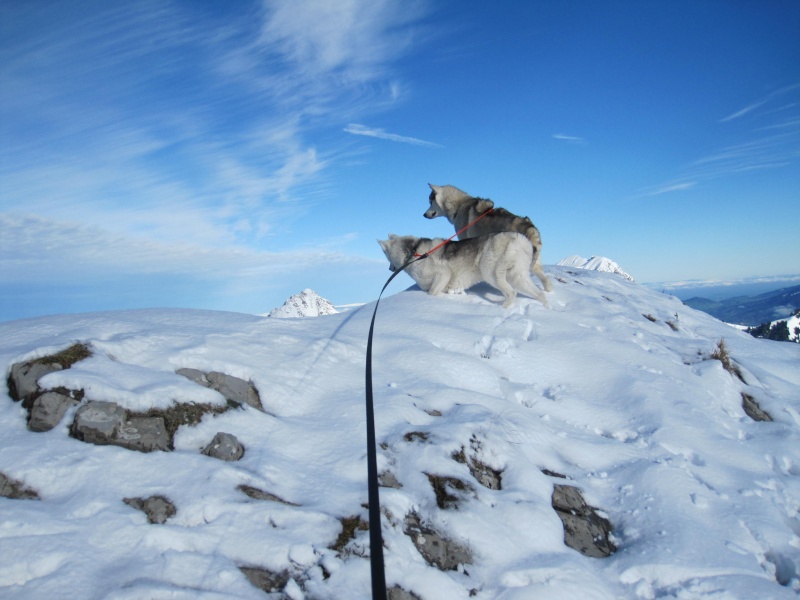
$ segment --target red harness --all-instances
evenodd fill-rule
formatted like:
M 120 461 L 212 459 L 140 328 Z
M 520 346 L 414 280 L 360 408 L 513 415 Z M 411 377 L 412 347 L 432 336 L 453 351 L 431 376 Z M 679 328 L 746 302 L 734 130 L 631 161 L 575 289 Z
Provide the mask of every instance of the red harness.
M 426 257 L 442 247 L 451 241 L 456 237 L 468 229 L 476 223 L 485 216 L 492 212 L 494 208 L 490 208 L 485 212 L 480 215 L 475 219 L 457 232 L 449 238 L 445 240 L 424 254 L 415 253 L 414 256 L 419 258 Z

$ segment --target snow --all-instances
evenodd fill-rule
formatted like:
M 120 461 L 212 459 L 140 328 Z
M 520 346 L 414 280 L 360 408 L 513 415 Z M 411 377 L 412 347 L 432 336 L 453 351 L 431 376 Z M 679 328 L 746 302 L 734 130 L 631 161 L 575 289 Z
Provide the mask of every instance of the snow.
M 511 599 L 796 598 L 800 588 L 800 356 L 798 345 L 756 339 L 662 294 L 607 273 L 551 267 L 550 309 L 523 297 L 505 311 L 495 290 L 480 285 L 466 294 L 432 298 L 414 286 L 382 300 L 376 324 L 373 362 L 380 471 L 391 470 L 403 487 L 381 488 L 387 579 L 426 600 L 445 598 Z M 0 360 L 7 374 L 12 364 L 51 354 L 79 341 L 92 345 L 93 357 L 41 379 L 42 386 L 82 387 L 89 398 L 111 400 L 136 410 L 190 401 L 224 404 L 221 395 L 174 374 L 181 367 L 220 371 L 254 382 L 267 413 L 248 407 L 205 418 L 199 425 L 178 430 L 174 452 L 139 453 L 112 446 L 93 446 L 68 437 L 73 408 L 55 430 L 37 434 L 26 430 L 24 409 L 6 397 L 0 404 L 0 472 L 38 491 L 41 501 L 0 499 L 0 596 L 4 598 L 217 599 L 267 597 L 244 578 L 240 565 L 293 573 L 284 593 L 293 599 L 369 598 L 368 535 L 362 530 L 342 555 L 330 549 L 341 529 L 340 518 L 367 513 L 363 359 L 373 304 L 321 319 L 280 319 L 210 311 L 162 309 L 56 316 L 0 324 Z M 574 485 L 612 521 L 618 551 L 607 559 L 588 558 L 564 545 L 562 524 L 549 502 L 555 483 Z M 475 559 L 459 571 L 442 572 L 426 563 L 403 530 L 403 518 L 413 511 L 438 530 L 469 546 Z M 426 472 L 470 480 L 475 492 L 455 509 L 438 509 Z M 144 514 L 123 503 L 123 498 L 164 494 L 178 510 L 164 525 L 149 525 Z M 451 455 L 463 447 L 503 475 L 501 490 L 483 489 Z M 219 431 L 234 433 L 247 449 L 241 461 L 225 464 L 198 451 Z M 722 337 L 746 384 L 707 357 Z M 753 396 L 775 422 L 754 422 L 741 410 L 741 391 Z M 236 489 L 244 483 L 296 504 L 252 500 Z
M 338 312 L 328 300 L 319 296 L 316 292 L 307 288 L 300 293 L 292 296 L 280 307 L 274 309 L 267 315 L 271 317 L 284 318 L 313 317 L 335 314 Z
M 577 255 L 572 255 L 558 262 L 558 266 L 570 267 L 619 274 L 629 281 L 635 281 L 633 277 L 627 273 L 614 261 L 608 258 L 600 256 L 592 256 L 589 260 Z

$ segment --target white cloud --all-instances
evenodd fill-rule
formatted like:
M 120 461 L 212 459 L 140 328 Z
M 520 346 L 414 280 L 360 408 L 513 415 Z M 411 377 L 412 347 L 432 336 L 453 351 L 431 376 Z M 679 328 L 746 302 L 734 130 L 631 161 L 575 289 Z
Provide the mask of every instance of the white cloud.
M 351 134 L 376 138 L 395 142 L 432 147 L 441 148 L 440 144 L 423 140 L 416 138 L 389 133 L 380 128 L 369 128 L 363 125 L 357 124 L 350 124 L 343 130 Z
M 585 138 L 558 133 L 552 135 L 553 139 L 564 141 L 570 143 L 582 144 L 586 144 L 588 142 Z
M 166 243 L 148 238 L 114 233 L 95 226 L 46 219 L 28 215 L 21 216 L 0 213 L 0 276 L 5 284 L 21 283 L 46 280 L 52 283 L 102 279 L 109 275 L 161 275 L 184 276 L 206 280 L 230 280 L 298 271 L 304 268 L 365 263 L 370 261 L 327 250 L 290 251 L 275 253 L 234 246 L 217 248 L 197 243 Z

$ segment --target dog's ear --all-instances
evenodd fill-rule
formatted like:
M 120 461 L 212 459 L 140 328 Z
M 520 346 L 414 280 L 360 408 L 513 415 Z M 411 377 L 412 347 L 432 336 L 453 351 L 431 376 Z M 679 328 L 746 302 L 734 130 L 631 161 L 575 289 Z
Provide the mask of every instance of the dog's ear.
M 440 189 L 439 186 L 437 186 L 433 184 L 429 183 L 429 187 L 434 191 Z
M 476 203 L 475 208 L 478 213 L 483 213 L 493 208 L 494 206 L 493 202 L 488 199 L 480 199 L 480 201 Z

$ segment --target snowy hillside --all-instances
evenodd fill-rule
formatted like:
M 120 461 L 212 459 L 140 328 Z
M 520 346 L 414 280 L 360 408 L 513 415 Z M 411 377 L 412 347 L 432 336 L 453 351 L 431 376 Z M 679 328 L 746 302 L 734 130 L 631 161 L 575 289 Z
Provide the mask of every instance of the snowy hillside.
M 508 312 L 499 307 L 500 294 L 481 285 L 467 294 L 433 298 L 413 287 L 383 299 L 377 318 L 373 360 L 384 537 L 388 584 L 406 590 L 405 598 L 503 600 L 585 598 L 796 599 L 800 583 L 800 346 L 756 339 L 666 296 L 606 273 L 551 267 L 550 309 L 523 297 Z M 7 394 L 0 396 L 0 472 L 6 479 L 0 490 L 19 499 L 0 498 L 0 594 L 1 598 L 215 599 L 268 597 L 255 584 L 293 599 L 365 599 L 369 597 L 364 404 L 364 353 L 373 304 L 323 319 L 281 319 L 193 310 L 145 310 L 48 317 L 0 324 L 0 365 L 5 370 L 82 342 L 92 354 L 38 379 L 44 389 L 82 390 L 54 430 L 29 432 L 26 409 Z M 90 401 L 106 401 L 139 413 L 206 407 L 208 413 L 176 428 L 169 451 L 138 452 L 115 445 L 96 445 L 70 437 L 70 424 Z M 612 524 L 615 553 L 602 559 L 587 556 L 565 545 L 562 518 L 552 506 L 555 488 L 571 485 Z M 424 559 L 420 531 L 433 531 L 461 546 L 462 564 L 444 570 Z M 212 385 L 214 372 L 254 383 L 259 401 L 235 407 Z M 233 434 L 245 446 L 241 459 L 228 462 L 200 453 L 219 432 Z M 141 508 L 144 499 L 160 498 L 175 507 L 151 524 Z M 723 337 L 736 375 L 710 357 Z M 755 422 L 742 408 L 747 399 L 771 415 L 773 422 Z M 474 474 L 476 464 L 495 476 L 495 490 Z
M 338 312 L 334 307 L 327 299 L 320 297 L 317 293 L 310 289 L 305 289 L 300 293 L 292 296 L 280 307 L 274 309 L 269 313 L 268 317 L 286 318 L 313 317 L 336 314 Z
M 619 265 L 611 259 L 604 257 L 592 256 L 589 260 L 577 255 L 573 255 L 558 262 L 558 266 L 572 267 L 603 272 L 614 273 L 622 276 L 630 281 L 635 281 L 633 277 L 621 269 Z

